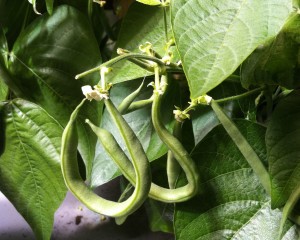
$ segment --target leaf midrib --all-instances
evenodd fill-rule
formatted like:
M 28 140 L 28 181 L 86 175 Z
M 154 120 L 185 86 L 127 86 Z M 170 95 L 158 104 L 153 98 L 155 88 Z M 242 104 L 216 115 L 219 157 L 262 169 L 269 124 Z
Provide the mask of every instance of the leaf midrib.
M 44 225 L 42 213 L 42 201 L 37 182 L 37 179 L 33 170 L 33 168 L 29 157 L 27 153 L 25 147 L 24 149 L 24 144 L 22 140 L 19 132 L 17 126 L 13 111 L 13 109 L 11 109 L 12 111 L 12 116 L 11 114 L 13 125 L 13 129 L 14 127 L 17 136 L 19 140 L 20 146 L 21 146 L 26 158 L 28 164 L 30 168 L 30 172 L 32 173 L 32 177 L 34 181 L 34 185 L 37 193 L 37 198 L 38 196 L 37 202 L 39 206 L 39 217 L 41 224 L 41 232 L 44 233 Z

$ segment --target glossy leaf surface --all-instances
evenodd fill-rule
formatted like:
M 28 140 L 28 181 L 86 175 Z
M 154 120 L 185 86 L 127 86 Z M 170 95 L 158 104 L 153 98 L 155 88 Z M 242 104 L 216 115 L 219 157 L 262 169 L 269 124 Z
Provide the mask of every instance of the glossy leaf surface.
M 211 131 L 196 147 L 192 153 L 192 157 L 197 164 L 202 180 L 204 192 L 195 198 L 185 203 L 178 204 L 175 216 L 175 230 L 177 239 L 181 240 L 190 239 L 246 239 L 250 236 L 254 239 L 276 239 L 276 236 L 280 222 L 281 214 L 280 210 L 271 210 L 269 197 L 267 196 L 258 179 L 254 174 L 252 170 L 235 145 L 225 131 L 221 125 Z M 265 128 L 245 120 L 241 120 L 236 123 L 240 130 L 252 146 L 254 146 L 257 153 L 261 159 L 266 160 L 266 151 L 264 143 Z M 297 239 L 295 228 L 291 239 Z
M 300 17 L 298 13 L 293 13 L 279 34 L 270 43 L 266 44 L 255 50 L 243 64 L 242 67 L 242 85 L 246 88 L 254 86 L 260 86 L 277 84 L 290 89 L 300 87 L 300 68 L 298 58 L 298 54 L 300 41 L 299 37 L 300 31 L 299 29 L 300 25 Z
M 202 1 L 194 0 L 185 0 L 183 1 L 171 1 L 171 11 L 172 25 L 176 43 L 178 48 L 184 70 L 188 80 L 191 92 L 191 98 L 193 99 L 205 94 L 226 79 L 258 46 L 277 34 L 283 25 L 292 9 L 292 4 L 290 0 L 268 0 L 264 1 L 258 0 L 244 0 L 232 1 L 222 0 L 216 1 L 206 0 Z
M 4 132 L 0 134 L 4 141 L 3 152 L 0 157 L 0 189 L 27 221 L 32 228 L 38 239 L 50 239 L 54 218 L 54 213 L 60 205 L 64 198 L 66 193 L 66 189 L 60 167 L 60 151 L 62 128 L 48 113 L 37 105 L 20 99 L 16 99 L 4 105 L 1 111 L 1 120 Z
M 45 15 L 36 20 L 22 32 L 13 47 L 9 65 L 9 70 L 13 78 L 16 89 L 11 89 L 18 97 L 22 92 L 22 97 L 27 99 L 40 105 L 63 126 L 67 123 L 71 113 L 84 96 L 81 91 L 81 86 L 88 84 L 92 85 L 98 82 L 98 77 L 94 75 L 82 80 L 75 80 L 74 76 L 86 69 L 95 66 L 101 60 L 98 46 L 87 18 L 77 10 L 71 7 L 65 6 L 61 6 L 55 10 L 51 16 Z M 98 105 L 92 101 L 84 110 L 79 118 L 79 130 L 80 138 L 79 149 L 86 164 L 88 178 L 91 170 L 91 163 L 94 157 L 94 153 L 96 138 L 91 132 L 84 122 L 86 116 L 95 122 L 99 122 L 99 114 Z

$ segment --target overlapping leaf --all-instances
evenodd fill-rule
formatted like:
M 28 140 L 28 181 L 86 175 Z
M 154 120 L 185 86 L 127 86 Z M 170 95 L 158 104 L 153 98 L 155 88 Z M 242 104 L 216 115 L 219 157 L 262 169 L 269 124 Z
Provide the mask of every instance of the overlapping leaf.
M 196 161 L 202 180 L 204 192 L 192 200 L 178 205 L 175 217 L 175 230 L 177 239 L 181 240 L 190 239 L 246 239 L 250 236 L 254 239 L 276 239 L 280 223 L 281 213 L 279 210 L 271 210 L 269 198 L 266 194 L 259 181 L 248 164 L 223 128 L 220 126 L 211 131 L 196 147 L 192 154 L 193 159 Z M 249 142 L 254 148 L 261 159 L 266 160 L 266 152 L 264 141 L 265 129 L 258 125 L 245 120 L 237 122 L 237 126 Z M 291 229 L 291 239 L 297 239 L 296 229 Z M 286 227 L 285 231 L 291 227 L 291 224 Z
M 171 1 L 171 18 L 175 39 L 181 58 L 183 67 L 188 80 L 191 92 L 191 99 L 196 98 L 206 93 L 215 87 L 228 77 L 251 53 L 255 48 L 277 34 L 283 25 L 291 10 L 292 4 L 290 0 L 267 0 L 263 1 L 259 0 L 243 0 L 233 1 L 221 0 L 217 1 L 205 0 L 200 1 L 196 0 L 187 0 L 183 1 Z
M 13 78 L 15 89 L 12 89 L 18 97 L 20 92 L 25 99 L 27 99 L 40 105 L 63 126 L 67 123 L 70 115 L 73 110 L 80 101 L 84 97 L 81 92 L 81 86 L 87 84 L 92 85 L 98 82 L 98 76 L 93 76 L 79 81 L 74 79 L 75 75 L 83 71 L 96 65 L 101 59 L 97 43 L 93 34 L 92 30 L 86 17 L 76 9 L 66 6 L 61 6 L 55 10 L 51 16 L 45 15 L 39 18 L 24 30 L 15 43 L 12 50 L 9 66 L 9 70 Z M 87 174 L 89 178 L 91 168 L 91 164 L 94 157 L 94 153 L 96 138 L 83 121 L 87 117 L 95 122 L 99 122 L 99 112 L 96 103 L 91 103 L 85 108 L 80 117 L 79 126 L 79 132 L 80 136 L 79 149 L 87 167 Z
M 23 100 L 16 99 L 4 105 L 1 111 L 1 126 L 4 132 L 1 131 L 0 181 L 0 189 L 29 223 L 36 235 L 37 239 L 50 239 L 53 225 L 54 213 L 62 202 L 66 193 L 66 189 L 60 168 L 60 153 L 61 137 L 63 129 L 48 113 L 37 105 Z
M 164 23 L 164 13 L 162 8 L 155 7 L 146 5 L 139 3 L 133 3 L 126 15 L 125 19 L 123 20 L 122 25 L 117 42 L 116 44 L 117 48 L 123 48 L 128 50 L 134 52 L 140 53 L 139 46 L 148 42 L 152 44 L 155 51 L 163 56 L 164 56 L 165 52 L 165 47 L 166 43 Z M 134 79 L 153 74 L 129 62 L 122 62 L 114 65 L 113 71 L 110 75 L 109 80 L 114 83 L 121 82 Z M 178 59 L 178 55 L 173 48 L 175 54 L 174 61 L 176 61 L 176 56 Z M 169 32 L 169 37 L 171 37 L 171 30 Z M 169 29 L 170 30 L 170 23 L 168 23 Z
M 300 67 L 298 61 L 299 41 L 299 34 L 300 18 L 298 13 L 294 13 L 289 19 L 282 30 L 274 40 L 264 46 L 261 47 L 254 51 L 246 61 L 242 64 L 242 85 L 247 88 L 258 85 L 262 86 L 268 84 L 278 84 L 287 88 L 296 88 L 300 86 Z
M 272 206 L 274 208 L 283 206 L 294 190 L 299 187 L 300 177 L 300 124 L 299 120 L 300 116 L 300 92 L 296 91 L 287 97 L 277 105 L 267 129 L 266 140 L 270 173 L 271 177 L 272 195 Z

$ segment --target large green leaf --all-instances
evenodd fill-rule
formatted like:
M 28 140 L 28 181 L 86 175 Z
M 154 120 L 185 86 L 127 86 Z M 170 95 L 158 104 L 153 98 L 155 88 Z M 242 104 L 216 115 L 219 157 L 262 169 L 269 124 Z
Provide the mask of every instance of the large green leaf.
M 127 114 L 124 117 L 139 139 L 146 153 L 149 160 L 150 161 L 156 160 L 167 152 L 167 148 L 158 137 L 152 125 L 151 118 L 151 104 L 149 106 Z M 94 187 L 98 186 L 121 174 L 120 173 L 116 165 L 105 152 L 105 151 L 99 142 L 97 144 L 95 160 L 93 164 L 91 185 Z M 168 93 L 166 94 L 162 109 L 163 113 L 163 120 L 168 128 L 170 129 L 174 122 L 174 118 L 172 110 L 177 103 L 178 99 L 176 95 L 178 88 L 177 84 L 170 84 Z M 139 80 L 126 82 L 115 85 L 110 92 L 110 96 L 115 105 L 118 106 L 125 97 L 138 88 L 142 81 L 140 78 Z M 127 152 L 126 147 L 118 130 L 112 122 L 108 113 L 104 111 L 102 119 L 101 127 L 110 131 L 119 143 L 122 149 Z M 153 88 L 147 88 L 146 86 L 149 81 L 144 84 L 144 91 L 136 100 L 146 99 L 152 96 Z
M 190 239 L 264 239 L 276 239 L 276 236 L 280 222 L 281 214 L 280 210 L 271 210 L 269 198 L 249 165 L 225 131 L 221 125 L 211 131 L 196 147 L 192 153 L 192 157 L 196 161 L 202 180 L 204 192 L 190 201 L 177 205 L 177 209 L 175 215 L 175 230 L 177 239 L 181 240 Z M 243 134 L 256 151 L 262 160 L 266 161 L 266 151 L 264 142 L 265 130 L 262 126 L 256 124 L 245 120 L 241 120 L 236 123 Z M 295 231 L 293 236 L 290 240 L 295 239 Z
M 255 50 L 245 62 L 242 66 L 242 84 L 245 88 L 249 88 L 251 86 L 271 84 L 277 84 L 289 88 L 296 88 L 300 86 L 300 68 L 298 58 L 298 54 L 300 41 L 299 36 L 300 32 L 299 28 L 300 24 L 300 17 L 298 13 L 294 13 L 289 19 L 282 30 L 275 39 L 268 44 Z
M 62 202 L 66 193 L 66 189 L 60 168 L 60 151 L 62 128 L 48 113 L 37 105 L 23 100 L 16 99 L 16 100 L 9 102 L 2 108 L 1 115 L 1 120 L 4 133 L 1 133 L 1 145 L 4 144 L 3 148 L 3 152 L 0 157 L 0 189 L 29 223 L 36 235 L 37 239 L 50 239 L 54 218 L 54 213 Z
M 300 124 L 299 120 L 300 116 L 300 91 L 296 91 L 280 102 L 275 109 L 267 129 L 266 137 L 266 141 L 268 153 L 269 169 L 271 177 L 272 195 L 272 207 L 279 207 L 283 206 L 291 194 L 295 189 L 300 187 L 300 142 Z
M 191 98 L 193 99 L 205 94 L 219 84 L 225 79 L 248 57 L 255 48 L 278 33 L 292 9 L 292 4 L 290 0 L 267 0 L 263 1 L 259 0 L 239 0 L 235 1 L 221 0 L 216 1 L 208 0 L 186 0 L 182 1 L 171 1 L 171 11 L 172 25 L 176 42 L 182 62 L 183 67 L 188 80 L 191 92 Z
M 92 85 L 98 82 L 98 76 L 93 76 L 79 81 L 74 79 L 75 75 L 98 64 L 100 57 L 99 49 L 89 22 L 85 16 L 77 10 L 71 7 L 63 6 L 55 9 L 51 16 L 45 15 L 39 18 L 24 30 L 15 43 L 12 50 L 9 66 L 9 70 L 14 79 L 14 83 L 18 89 L 12 89 L 18 97 L 17 90 L 27 99 L 40 105 L 62 125 L 65 126 L 71 113 L 83 97 L 80 87 L 87 84 Z M 83 109 L 79 123 L 79 150 L 82 155 L 86 165 L 88 179 L 90 175 L 96 140 L 96 136 L 92 134 L 89 128 L 84 122 L 84 118 L 89 118 L 94 122 L 99 122 L 99 111 L 97 106 L 102 106 L 93 102 Z
M 164 15 L 163 8 L 159 8 L 145 5 L 140 3 L 133 3 L 129 9 L 124 20 L 123 19 L 122 25 L 116 45 L 117 48 L 123 48 L 128 50 L 134 52 L 140 53 L 139 46 L 148 42 L 152 44 L 155 51 L 164 57 L 166 43 L 164 23 Z M 121 82 L 138 78 L 153 74 L 139 67 L 132 63 L 127 61 L 116 64 L 113 68 L 113 72 L 109 76 L 109 81 L 114 83 Z M 175 62 L 178 54 L 174 52 L 175 56 Z M 171 37 L 171 31 L 169 31 L 169 37 Z M 170 22 L 168 26 L 170 27 Z

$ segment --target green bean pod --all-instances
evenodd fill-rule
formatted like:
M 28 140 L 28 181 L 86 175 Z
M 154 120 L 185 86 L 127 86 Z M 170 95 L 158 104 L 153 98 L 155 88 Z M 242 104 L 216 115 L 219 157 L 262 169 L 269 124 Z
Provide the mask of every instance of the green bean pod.
M 158 91 L 154 91 L 154 98 L 152 106 L 152 119 L 153 125 L 158 135 L 162 141 L 166 144 L 168 148 L 172 153 L 175 158 L 186 175 L 187 180 L 188 182 L 185 186 L 174 189 L 170 189 L 167 191 L 165 191 L 167 196 L 168 193 L 175 192 L 179 194 L 175 196 L 177 201 L 184 201 L 189 199 L 196 195 L 199 191 L 199 186 L 200 178 L 197 170 L 197 166 L 186 150 L 182 145 L 180 141 L 167 130 L 162 122 L 161 113 L 161 105 L 163 96 Z M 167 82 L 167 76 L 162 75 L 161 83 Z
M 169 187 L 170 189 L 174 189 L 176 187 L 176 183 L 178 179 L 179 175 L 181 171 L 181 168 L 179 164 L 175 158 L 173 152 L 170 150 L 168 150 L 167 161 L 167 175 Z M 175 124 L 173 128 L 173 136 L 180 140 L 181 136 L 181 131 L 182 123 L 178 121 L 175 121 Z
M 149 197 L 156 200 L 168 203 L 173 203 L 186 201 L 196 194 L 198 193 L 198 184 L 199 178 L 197 173 L 195 164 L 181 144 L 175 137 L 164 128 L 167 133 L 171 137 L 169 145 L 173 147 L 178 147 L 176 158 L 179 156 L 184 158 L 183 162 L 179 162 L 181 167 L 186 170 L 187 178 L 190 183 L 182 187 L 174 189 L 170 189 L 159 186 L 155 183 L 151 183 L 151 189 L 150 187 Z M 132 185 L 136 185 L 134 165 L 131 162 L 118 144 L 116 140 L 111 133 L 104 129 L 101 129 L 90 122 L 88 122 L 92 129 L 98 137 L 105 150 L 114 161 L 117 165 L 124 176 Z M 175 144 L 172 146 L 174 140 Z
M 144 84 L 144 80 L 141 85 L 133 92 L 124 99 L 118 107 L 118 111 L 122 114 L 123 114 L 127 112 L 127 110 L 132 103 L 135 99 L 140 93 Z
M 212 100 L 210 104 L 216 115 L 226 131 L 250 165 L 258 177 L 261 183 L 268 194 L 270 194 L 271 190 L 271 184 L 269 175 L 267 171 L 259 158 L 256 153 L 248 142 L 231 119 L 226 115 L 216 101 Z
M 104 199 L 93 192 L 84 182 L 80 175 L 77 160 L 77 154 L 78 138 L 76 124 L 76 119 L 81 107 L 85 101 L 85 98 L 73 112 L 67 125 L 63 133 L 62 139 L 61 158 L 61 166 L 64 179 L 67 186 L 74 196 L 90 209 L 98 213 L 113 217 L 125 217 L 131 214 L 141 206 L 147 197 L 150 187 L 151 181 L 150 166 L 147 158 L 139 158 L 141 149 L 133 144 L 137 143 L 137 138 L 131 134 L 131 129 L 126 122 L 124 127 L 121 126 L 121 135 L 125 137 L 125 141 L 132 159 L 132 163 L 135 169 L 135 183 L 136 181 L 135 189 L 131 196 L 125 201 L 120 203 Z M 115 109 L 113 119 L 118 121 L 116 125 L 122 125 L 125 121 L 116 109 Z M 106 105 L 112 108 L 114 107 L 110 101 L 111 100 L 105 100 Z M 109 134 L 104 137 L 110 137 L 110 134 Z
M 124 115 L 131 112 L 138 110 L 142 108 L 150 107 L 153 101 L 153 99 L 151 98 L 148 99 L 136 101 L 133 102 L 128 108 L 126 112 L 126 113 L 122 114 Z

